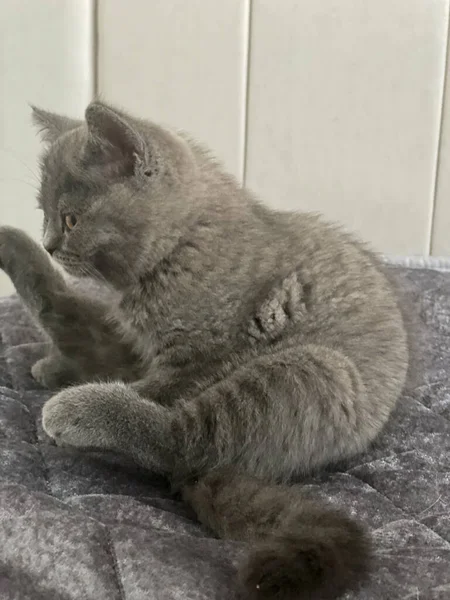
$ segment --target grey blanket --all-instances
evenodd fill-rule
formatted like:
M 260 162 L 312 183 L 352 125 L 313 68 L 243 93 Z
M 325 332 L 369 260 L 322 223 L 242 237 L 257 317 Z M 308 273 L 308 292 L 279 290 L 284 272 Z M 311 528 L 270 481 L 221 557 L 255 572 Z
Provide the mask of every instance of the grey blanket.
M 39 388 L 29 375 L 30 366 L 45 350 L 41 334 L 35 329 L 15 298 L 0 300 L 0 599 L 5 600 L 118 600 L 171 599 L 232 600 L 237 597 L 233 567 L 246 549 L 243 545 L 214 539 L 200 526 L 182 504 L 170 496 L 163 481 L 115 456 L 79 452 L 51 445 L 40 427 L 41 404 L 52 394 Z M 450 600 L 450 275 L 434 271 L 399 269 L 402 285 L 419 308 L 428 333 L 425 345 L 426 370 L 423 382 L 404 395 L 387 428 L 370 451 L 341 468 L 332 470 L 302 484 L 318 495 L 347 510 L 367 524 L 376 540 L 375 566 L 369 583 L 358 593 L 347 598 L 368 599 Z

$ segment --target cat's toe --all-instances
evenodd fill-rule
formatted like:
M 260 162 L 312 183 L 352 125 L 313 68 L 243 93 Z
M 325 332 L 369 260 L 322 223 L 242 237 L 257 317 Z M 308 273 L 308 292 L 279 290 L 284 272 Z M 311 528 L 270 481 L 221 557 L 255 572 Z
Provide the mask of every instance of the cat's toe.
M 50 389 L 59 387 L 59 386 L 55 377 L 53 371 L 48 368 L 48 358 L 44 358 L 39 360 L 32 366 L 31 371 L 32 377 L 41 385 L 46 388 Z
M 77 372 L 73 365 L 61 358 L 50 355 L 41 359 L 34 364 L 31 369 L 31 373 L 34 379 L 42 386 L 49 389 L 58 389 L 78 382 L 82 380 L 81 376 Z

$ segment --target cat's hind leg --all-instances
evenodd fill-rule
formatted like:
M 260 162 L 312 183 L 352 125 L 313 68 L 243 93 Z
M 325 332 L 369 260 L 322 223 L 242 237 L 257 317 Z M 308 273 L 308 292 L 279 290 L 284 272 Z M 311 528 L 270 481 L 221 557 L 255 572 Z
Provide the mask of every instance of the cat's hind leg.
M 375 437 L 389 414 L 388 405 L 383 410 L 375 397 L 369 402 L 359 373 L 353 363 L 340 352 L 322 346 L 308 345 L 280 349 L 236 368 L 224 379 L 189 399 L 177 399 L 163 406 L 149 399 L 144 399 L 130 386 L 117 383 L 93 384 L 67 389 L 54 397 L 44 406 L 43 423 L 48 434 L 62 444 L 84 447 L 94 446 L 127 454 L 145 467 L 170 473 L 175 479 L 225 465 L 238 465 L 247 473 L 266 478 L 288 478 L 296 472 L 304 472 L 360 451 Z

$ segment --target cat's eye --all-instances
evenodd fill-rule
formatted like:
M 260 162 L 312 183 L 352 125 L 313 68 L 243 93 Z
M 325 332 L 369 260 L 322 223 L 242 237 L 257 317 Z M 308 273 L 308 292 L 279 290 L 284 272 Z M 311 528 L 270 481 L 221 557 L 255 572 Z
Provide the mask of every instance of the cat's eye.
M 64 223 L 66 231 L 67 230 L 72 230 L 75 226 L 77 222 L 77 220 L 75 216 L 70 214 L 66 214 L 64 218 Z

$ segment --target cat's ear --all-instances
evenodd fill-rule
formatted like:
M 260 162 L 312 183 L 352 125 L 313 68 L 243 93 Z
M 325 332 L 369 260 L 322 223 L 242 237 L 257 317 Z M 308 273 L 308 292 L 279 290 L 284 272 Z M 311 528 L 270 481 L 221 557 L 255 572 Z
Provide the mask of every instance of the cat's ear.
M 38 129 L 44 142 L 51 144 L 64 133 L 78 127 L 82 124 L 82 121 L 77 120 L 43 110 L 34 106 L 31 106 L 32 112 L 32 118 L 33 122 Z
M 135 123 L 124 114 L 101 102 L 95 101 L 90 104 L 86 110 L 85 116 L 89 134 L 87 149 L 88 154 L 87 160 L 91 167 L 99 169 L 109 178 L 130 176 L 141 171 L 145 173 L 145 166 L 148 161 L 148 152 L 147 145 L 137 129 Z

